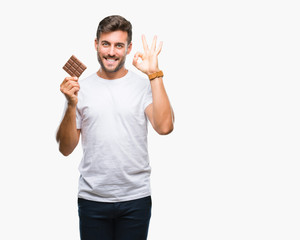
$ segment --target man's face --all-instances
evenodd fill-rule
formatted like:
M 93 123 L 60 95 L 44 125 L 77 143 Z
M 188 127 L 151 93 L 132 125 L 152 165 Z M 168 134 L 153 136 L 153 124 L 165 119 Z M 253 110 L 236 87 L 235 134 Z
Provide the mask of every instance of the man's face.
M 102 69 L 107 72 L 112 73 L 116 72 L 124 67 L 125 62 L 127 53 L 128 55 L 133 47 L 131 42 L 128 46 L 127 39 L 127 32 L 121 31 L 113 31 L 115 32 L 103 33 L 100 36 L 99 41 L 95 40 L 95 47 L 97 51 L 97 57 Z

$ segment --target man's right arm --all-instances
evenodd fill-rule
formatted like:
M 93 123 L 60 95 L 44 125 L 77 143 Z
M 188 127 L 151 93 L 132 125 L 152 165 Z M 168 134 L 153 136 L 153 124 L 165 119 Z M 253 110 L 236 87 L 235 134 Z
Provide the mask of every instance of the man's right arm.
M 79 141 L 80 133 L 80 129 L 77 129 L 76 124 L 76 108 L 78 100 L 77 95 L 78 97 L 78 92 L 80 88 L 78 82 L 78 78 L 72 77 L 66 77 L 60 87 L 61 92 L 67 97 L 68 105 L 65 114 L 57 132 L 56 139 L 59 145 L 59 151 L 65 156 L 71 154 L 76 147 Z

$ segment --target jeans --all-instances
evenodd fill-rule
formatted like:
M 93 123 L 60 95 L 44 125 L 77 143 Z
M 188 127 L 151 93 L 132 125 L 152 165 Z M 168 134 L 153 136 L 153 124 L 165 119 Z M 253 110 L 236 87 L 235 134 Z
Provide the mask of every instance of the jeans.
M 152 205 L 151 196 L 139 199 L 128 201 L 112 203 L 98 202 L 78 198 L 78 211 L 80 223 L 80 232 L 81 240 L 147 240 L 148 229 L 151 215 L 151 209 Z

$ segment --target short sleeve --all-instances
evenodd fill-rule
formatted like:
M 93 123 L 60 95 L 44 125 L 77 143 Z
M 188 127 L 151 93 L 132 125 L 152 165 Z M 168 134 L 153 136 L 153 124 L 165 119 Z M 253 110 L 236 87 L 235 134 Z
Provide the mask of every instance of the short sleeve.
M 82 117 L 80 110 L 79 111 L 78 106 L 77 104 L 76 111 L 76 125 L 77 129 L 81 129 Z
M 144 110 L 146 109 L 148 105 L 152 103 L 153 99 L 152 101 L 152 92 L 150 82 L 149 82 L 147 86 L 145 94 L 143 100 L 144 100 L 143 103 Z

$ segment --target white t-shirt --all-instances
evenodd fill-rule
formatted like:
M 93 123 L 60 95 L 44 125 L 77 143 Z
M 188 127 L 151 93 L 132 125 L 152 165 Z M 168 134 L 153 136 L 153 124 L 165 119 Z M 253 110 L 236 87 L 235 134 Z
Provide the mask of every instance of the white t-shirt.
M 76 119 L 77 129 L 81 129 L 81 138 L 83 150 L 83 157 L 79 167 L 80 175 L 78 197 L 89 200 L 105 202 L 115 202 L 133 200 L 151 195 L 150 188 L 150 177 L 151 169 L 149 163 L 147 141 L 147 127 L 148 123 L 145 109 L 152 101 L 152 94 L 149 80 L 138 75 L 130 70 L 124 77 L 113 80 L 108 80 L 101 78 L 95 73 L 88 77 L 79 81 L 80 86 L 80 90 L 78 94 L 78 99 Z

